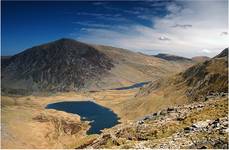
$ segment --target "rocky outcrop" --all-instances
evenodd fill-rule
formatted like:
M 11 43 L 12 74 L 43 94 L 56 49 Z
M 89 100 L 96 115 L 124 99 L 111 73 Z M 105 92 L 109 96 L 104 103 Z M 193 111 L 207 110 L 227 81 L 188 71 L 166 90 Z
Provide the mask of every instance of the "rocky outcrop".
M 149 95 L 150 93 L 160 88 L 163 81 L 161 79 L 157 79 L 159 80 L 152 81 L 148 83 L 148 84 L 143 87 L 139 89 L 139 92 L 134 96 L 136 97 L 140 97 Z
M 228 56 L 228 48 L 225 48 L 221 53 L 214 57 L 215 58 L 229 57 Z
M 226 117 L 221 117 L 223 118 L 218 118 L 215 120 L 210 120 L 200 121 L 195 123 L 188 127 L 186 127 L 182 130 L 180 132 L 176 133 L 169 137 L 161 140 L 159 142 L 160 144 L 154 146 L 154 148 L 173 149 L 179 148 L 198 149 L 228 149 L 228 135 L 227 137 L 228 131 L 228 118 Z
M 157 112 L 148 115 L 136 121 L 118 125 L 110 129 L 104 130 L 100 137 L 89 145 L 85 148 L 133 148 L 137 149 L 148 148 L 171 148 L 175 149 L 184 148 L 217 148 L 228 149 L 228 131 L 227 104 L 228 104 L 226 96 L 217 97 L 217 96 L 205 102 L 196 102 L 192 104 L 167 108 Z M 208 114 L 211 113 L 211 116 Z
M 83 131 L 85 135 L 86 133 L 86 131 L 89 127 L 86 122 L 81 122 L 79 116 L 63 112 L 54 110 L 45 110 L 44 112 L 39 114 L 32 119 L 41 123 L 50 123 L 54 128 L 54 129 L 58 135 L 66 134 L 67 135 L 74 135 L 81 134 Z

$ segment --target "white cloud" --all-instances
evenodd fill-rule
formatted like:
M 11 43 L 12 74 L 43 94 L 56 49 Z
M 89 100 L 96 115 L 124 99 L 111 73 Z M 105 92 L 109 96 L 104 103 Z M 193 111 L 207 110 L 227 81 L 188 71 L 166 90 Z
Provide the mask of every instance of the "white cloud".
M 201 51 L 208 54 L 212 52 L 211 51 L 207 49 L 204 49 Z
M 190 24 L 177 24 L 171 27 L 177 28 L 181 28 L 186 29 L 187 28 L 191 28 L 193 26 Z
M 218 0 L 200 1 L 196 1 L 191 1 L 177 1 L 179 2 L 168 5 L 167 9 L 169 12 L 165 17 L 159 18 L 152 18 L 153 26 L 149 27 L 142 25 L 133 24 L 131 25 L 123 25 L 124 29 L 121 31 L 113 28 L 111 29 L 96 29 L 96 28 L 88 30 L 86 34 L 81 36 L 79 39 L 88 42 L 100 44 L 105 44 L 130 49 L 135 51 L 139 51 L 147 53 L 151 50 L 156 50 L 161 52 L 168 53 L 190 57 L 198 55 L 206 55 L 211 57 L 219 53 L 224 48 L 229 46 L 229 39 L 228 34 L 221 34 L 224 33 L 228 33 L 228 2 L 223 0 L 217 1 Z
M 169 41 L 170 39 L 164 36 L 162 36 L 157 39 L 164 41 Z
M 182 8 L 174 3 L 172 4 L 167 6 L 167 10 L 173 14 L 175 14 L 179 13 L 182 9 Z
M 226 35 L 227 37 L 228 33 L 229 32 L 222 32 L 221 34 L 222 36 Z

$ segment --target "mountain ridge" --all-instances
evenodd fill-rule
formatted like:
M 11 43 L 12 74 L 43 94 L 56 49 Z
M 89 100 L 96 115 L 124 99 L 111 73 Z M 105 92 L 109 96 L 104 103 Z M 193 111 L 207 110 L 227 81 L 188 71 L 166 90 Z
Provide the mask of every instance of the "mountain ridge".
M 8 59 L 2 60 L 2 82 L 3 92 L 18 93 L 26 93 L 41 92 L 45 91 L 50 92 L 96 90 L 116 88 L 127 86 L 140 82 L 148 81 L 153 79 L 157 79 L 167 75 L 177 73 L 194 64 L 190 63 L 185 63 L 185 64 L 178 62 L 171 63 L 165 60 L 158 58 L 144 55 L 124 49 L 101 45 L 97 45 L 80 42 L 72 39 L 63 38 L 58 40 L 36 46 L 35 46 L 13 56 Z M 176 68 L 175 70 L 171 68 Z

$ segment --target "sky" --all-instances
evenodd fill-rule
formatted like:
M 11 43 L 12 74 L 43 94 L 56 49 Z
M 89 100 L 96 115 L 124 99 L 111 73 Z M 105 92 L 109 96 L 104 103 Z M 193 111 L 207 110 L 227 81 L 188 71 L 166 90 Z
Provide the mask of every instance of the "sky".
M 31 1 L 2 1 L 1 6 L 1 55 L 13 55 L 33 46 L 56 40 L 62 38 L 70 38 L 89 43 L 107 45 L 128 49 L 137 52 L 141 52 L 147 54 L 167 53 L 186 57 L 201 56 L 208 56 L 213 57 L 225 48 L 229 46 L 228 21 L 228 0 L 162 0 L 148 0 L 146 1 L 55 1 L 39 1 L 35 2 Z

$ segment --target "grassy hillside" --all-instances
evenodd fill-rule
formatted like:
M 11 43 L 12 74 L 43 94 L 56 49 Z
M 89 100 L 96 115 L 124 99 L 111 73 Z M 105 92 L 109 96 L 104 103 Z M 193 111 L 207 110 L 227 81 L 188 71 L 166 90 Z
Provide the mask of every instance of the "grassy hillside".
M 228 55 L 227 53 L 228 49 L 225 49 L 224 51 L 215 57 L 207 61 L 198 64 L 191 67 L 185 71 L 175 75 L 165 77 L 161 79 L 154 80 L 150 83 L 141 88 L 134 98 L 124 101 L 120 106 L 125 115 L 130 119 L 135 119 L 139 117 L 159 110 L 166 107 L 178 105 L 185 104 L 195 101 L 204 101 L 213 96 L 222 94 L 227 93 L 228 85 Z

